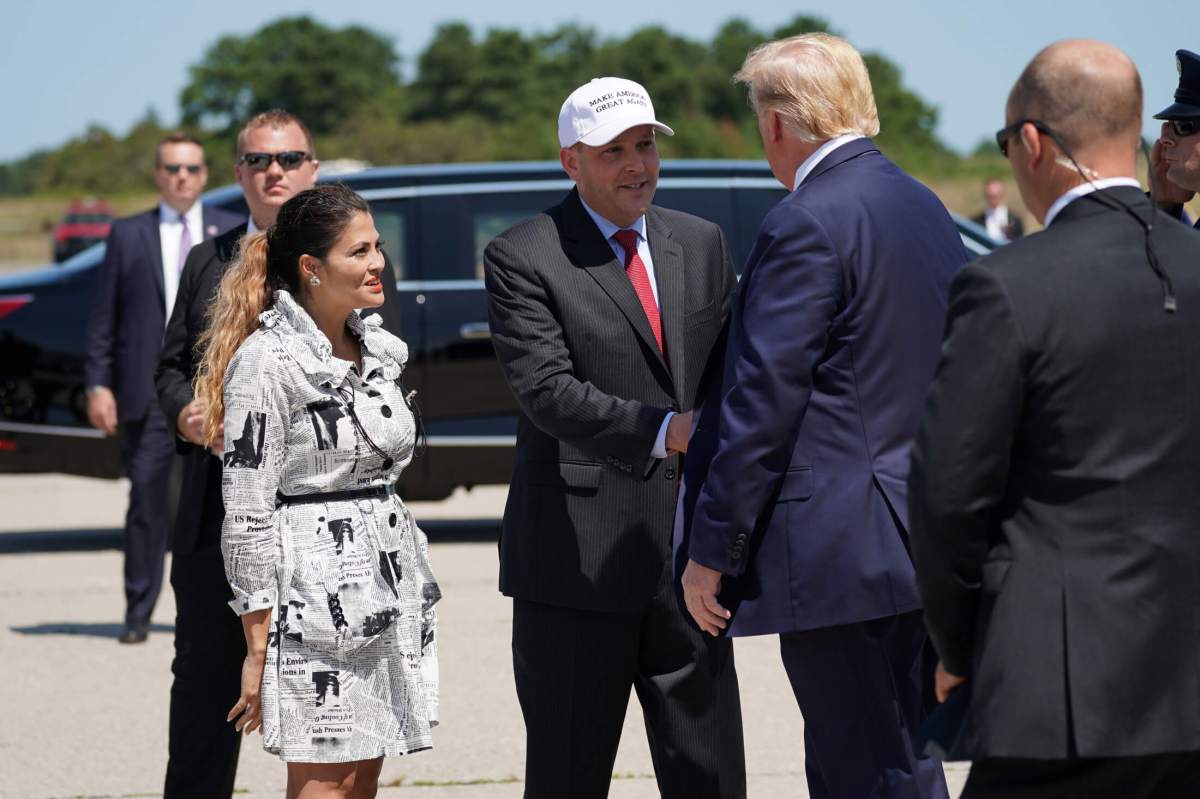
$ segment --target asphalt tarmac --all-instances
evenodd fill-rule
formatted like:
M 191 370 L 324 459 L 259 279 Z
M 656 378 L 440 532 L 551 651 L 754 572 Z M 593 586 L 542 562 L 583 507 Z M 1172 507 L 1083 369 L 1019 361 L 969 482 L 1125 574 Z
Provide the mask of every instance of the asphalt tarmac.
M 0 659 L 5 677 L 0 688 L 0 797 L 38 799 L 155 797 L 161 795 L 167 748 L 167 720 L 174 609 L 170 586 L 164 587 L 146 644 L 121 646 L 115 642 L 123 615 L 120 543 L 127 483 L 48 475 L 0 477 Z M 432 751 L 385 761 L 379 795 L 384 799 L 515 799 L 521 796 L 524 755 L 523 726 L 513 686 L 510 641 L 511 604 L 497 592 L 496 538 L 505 494 L 503 487 L 461 492 L 441 503 L 412 503 L 413 513 L 431 537 L 433 563 L 445 596 L 440 607 L 441 716 Z M 750 798 L 805 797 L 802 720 L 780 663 L 775 636 L 738 639 L 735 645 L 742 697 Z M 610 794 L 611 799 L 649 799 L 658 795 L 639 708 L 634 700 L 629 707 Z M 244 740 L 235 795 L 249 799 L 283 796 L 285 782 L 284 764 L 261 749 L 261 739 L 256 734 Z M 966 775 L 965 763 L 947 767 L 952 797 L 957 797 Z

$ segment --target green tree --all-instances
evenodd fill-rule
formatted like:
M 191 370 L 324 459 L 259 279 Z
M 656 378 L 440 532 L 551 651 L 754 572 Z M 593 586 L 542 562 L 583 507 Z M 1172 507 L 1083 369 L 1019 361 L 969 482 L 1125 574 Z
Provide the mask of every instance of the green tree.
M 595 53 L 594 76 L 616 76 L 631 79 L 644 85 L 654 101 L 656 114 L 664 120 L 681 119 L 690 114 L 702 113 L 704 108 L 704 86 L 697 79 L 698 68 L 706 62 L 707 54 L 705 45 L 672 34 L 657 25 L 638 29 L 626 39 L 606 42 Z
M 357 25 L 334 30 L 305 16 L 278 20 L 247 36 L 224 36 L 208 49 L 201 61 L 190 69 L 190 81 L 180 94 L 183 121 L 189 125 L 203 125 L 225 130 L 236 128 L 249 116 L 273 107 L 283 107 L 301 117 L 315 133 L 330 133 L 365 106 L 384 110 L 401 102 L 402 89 L 397 73 L 398 58 L 389 39 Z
M 473 108 L 473 90 L 471 80 L 476 71 L 478 56 L 471 29 L 463 22 L 453 22 L 439 26 L 432 40 L 417 60 L 417 76 L 409 88 L 411 119 L 424 120 L 452 117 L 471 113 Z

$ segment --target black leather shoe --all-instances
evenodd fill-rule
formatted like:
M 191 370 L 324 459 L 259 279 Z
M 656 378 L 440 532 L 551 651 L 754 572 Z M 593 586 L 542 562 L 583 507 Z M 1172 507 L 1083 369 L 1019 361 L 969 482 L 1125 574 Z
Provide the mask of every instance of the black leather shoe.
M 148 635 L 148 625 L 143 623 L 141 624 L 134 623 L 132 624 L 127 624 L 117 640 L 122 644 L 134 644 L 146 642 Z

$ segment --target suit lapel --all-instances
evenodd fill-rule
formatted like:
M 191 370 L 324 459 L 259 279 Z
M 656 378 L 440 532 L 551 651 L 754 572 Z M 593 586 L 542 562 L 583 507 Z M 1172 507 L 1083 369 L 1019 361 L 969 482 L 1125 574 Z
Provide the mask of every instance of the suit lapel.
M 201 240 L 206 240 L 215 238 L 219 233 L 219 226 L 216 221 L 212 216 L 209 207 L 202 207 L 202 229 Z
M 160 300 L 165 300 L 162 251 L 159 229 L 159 221 L 160 211 L 156 211 L 146 215 L 146 222 L 141 226 L 143 243 L 149 255 L 147 262 L 152 268 L 154 283 L 157 289 Z
M 686 345 L 684 326 L 685 318 L 685 265 L 681 246 L 673 240 L 671 230 L 655 209 L 651 208 L 647 213 L 647 227 L 649 244 L 657 286 L 665 347 L 676 399 L 682 399 L 685 381 Z
M 568 239 L 568 257 L 586 271 L 600 286 L 621 311 L 664 372 L 669 373 L 643 308 L 621 262 L 616 257 L 609 243 L 604 240 L 598 229 L 583 207 L 575 189 L 564 202 L 564 232 Z

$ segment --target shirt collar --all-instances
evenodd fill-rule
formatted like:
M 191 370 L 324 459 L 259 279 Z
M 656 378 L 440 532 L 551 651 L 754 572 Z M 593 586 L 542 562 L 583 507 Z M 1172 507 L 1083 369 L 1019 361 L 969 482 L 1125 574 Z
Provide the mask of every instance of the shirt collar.
M 1050 207 L 1045 216 L 1043 226 L 1048 228 L 1060 212 L 1068 205 L 1075 200 L 1099 190 L 1103 190 L 1119 186 L 1128 186 L 1140 189 L 1141 185 L 1136 179 L 1129 177 L 1114 177 L 1095 180 L 1078 185 L 1061 195 Z
M 852 141 L 863 138 L 862 134 L 849 133 L 830 139 L 824 143 L 801 164 L 797 171 L 793 185 L 793 190 L 798 189 L 808 175 L 834 150 Z
M 248 237 L 259 231 L 252 216 L 248 216 L 247 229 L 245 235 Z
M 259 316 L 262 326 L 275 331 L 289 354 L 305 372 L 321 383 L 338 386 L 344 381 L 351 365 L 348 361 L 333 356 L 331 343 L 309 315 L 287 290 L 276 290 L 272 306 Z M 387 380 L 394 380 L 399 377 L 408 358 L 407 346 L 399 339 L 381 330 L 382 318 L 376 313 L 365 318 L 357 311 L 351 311 L 346 320 L 346 325 L 362 344 L 362 365 L 364 378 L 379 368 Z
M 159 215 L 160 223 L 178 224 L 184 221 L 191 227 L 199 227 L 202 222 L 202 206 L 200 202 L 195 202 L 188 210 L 181 214 L 171 207 L 164 201 L 160 200 L 159 209 Z
M 597 226 L 605 240 L 610 240 L 615 233 L 623 229 L 631 229 L 638 233 L 640 241 L 647 241 L 645 215 L 641 216 L 626 228 L 620 227 L 593 210 L 580 195 L 580 200 L 585 210 Z

